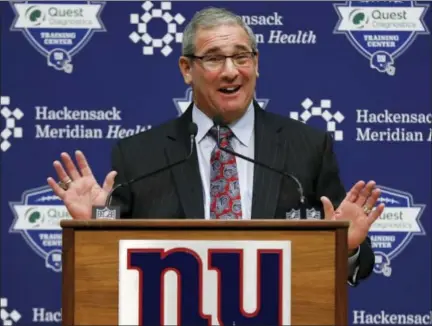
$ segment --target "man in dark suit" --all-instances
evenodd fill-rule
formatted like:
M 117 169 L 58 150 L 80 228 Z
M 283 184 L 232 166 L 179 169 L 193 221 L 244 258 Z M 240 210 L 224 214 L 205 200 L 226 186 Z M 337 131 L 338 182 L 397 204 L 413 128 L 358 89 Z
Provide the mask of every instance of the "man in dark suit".
M 119 141 L 113 149 L 113 170 L 108 174 L 102 187 L 98 185 L 82 152 L 75 153 L 79 171 L 68 154 L 62 153 L 63 166 L 58 160 L 53 163 L 60 181 L 56 183 L 53 178 L 48 178 L 48 183 L 65 204 L 73 218 L 91 218 L 92 205 L 103 205 L 113 186 L 185 158 L 190 151 L 190 134 L 189 127 L 192 122 L 199 126 L 194 140 L 196 149 L 191 158 L 184 163 L 116 191 L 113 200 L 122 207 L 122 218 L 257 219 L 284 219 L 295 215 L 299 205 L 299 196 L 296 183 L 291 179 L 231 155 L 217 148 L 216 141 L 220 140 L 220 145 L 273 167 L 291 173 L 301 181 L 308 206 L 321 211 L 326 220 L 351 220 L 348 237 L 350 276 L 350 284 L 356 284 L 371 273 L 375 259 L 366 233 L 385 208 L 382 204 L 373 209 L 380 194 L 373 181 L 366 183 L 359 180 L 347 194 L 341 182 L 330 136 L 294 120 L 262 110 L 253 98 L 258 74 L 258 50 L 253 32 L 235 15 L 223 9 L 209 8 L 197 13 L 185 29 L 183 37 L 183 54 L 178 62 L 184 81 L 193 88 L 193 102 L 182 116 L 146 132 Z M 218 116 L 224 124 L 216 134 L 213 120 Z

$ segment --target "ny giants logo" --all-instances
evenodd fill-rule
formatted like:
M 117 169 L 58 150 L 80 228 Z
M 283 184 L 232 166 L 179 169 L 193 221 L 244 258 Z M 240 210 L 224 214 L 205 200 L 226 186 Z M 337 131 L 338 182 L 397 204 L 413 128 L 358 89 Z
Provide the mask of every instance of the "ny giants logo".
M 142 241 L 134 240 L 121 243 L 119 324 L 158 325 L 271 325 L 286 325 L 290 323 L 290 242 L 262 241 Z

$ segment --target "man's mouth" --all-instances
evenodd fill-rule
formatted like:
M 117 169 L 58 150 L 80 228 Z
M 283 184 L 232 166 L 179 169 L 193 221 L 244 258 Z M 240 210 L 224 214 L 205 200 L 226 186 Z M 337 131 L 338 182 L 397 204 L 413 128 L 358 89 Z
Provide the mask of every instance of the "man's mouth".
M 219 91 L 225 94 L 233 94 L 237 92 L 241 87 L 242 86 L 238 86 L 234 87 L 230 87 L 224 88 L 220 88 Z

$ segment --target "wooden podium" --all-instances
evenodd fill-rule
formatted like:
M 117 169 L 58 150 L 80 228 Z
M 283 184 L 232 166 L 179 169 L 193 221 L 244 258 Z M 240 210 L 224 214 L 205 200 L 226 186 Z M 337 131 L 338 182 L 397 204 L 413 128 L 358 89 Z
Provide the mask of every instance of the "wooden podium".
M 347 240 L 348 222 L 298 220 L 294 221 L 280 220 L 222 221 L 188 220 L 170 220 L 94 220 L 88 221 L 62 220 L 63 236 L 62 263 L 63 267 L 62 282 L 62 325 L 118 325 L 119 279 L 119 241 L 127 239 L 136 240 L 144 239 L 155 240 L 178 240 L 180 247 L 182 240 L 274 240 L 291 242 L 291 325 L 348 325 L 347 285 L 348 261 Z

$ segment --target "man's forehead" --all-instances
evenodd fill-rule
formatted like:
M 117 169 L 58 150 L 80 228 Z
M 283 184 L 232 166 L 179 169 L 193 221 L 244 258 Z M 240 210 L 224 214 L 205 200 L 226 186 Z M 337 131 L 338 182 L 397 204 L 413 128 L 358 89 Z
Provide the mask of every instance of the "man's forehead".
M 243 44 L 228 44 L 224 46 L 219 46 L 215 45 L 215 46 L 206 47 L 204 52 L 207 53 L 218 53 L 229 52 L 236 51 L 234 52 L 243 51 L 251 51 L 250 46 Z
M 239 26 L 226 26 L 222 25 L 211 29 L 198 29 L 196 36 L 196 42 L 197 50 L 201 50 L 207 52 L 205 53 L 212 52 L 237 51 L 250 51 L 250 41 L 247 33 Z

